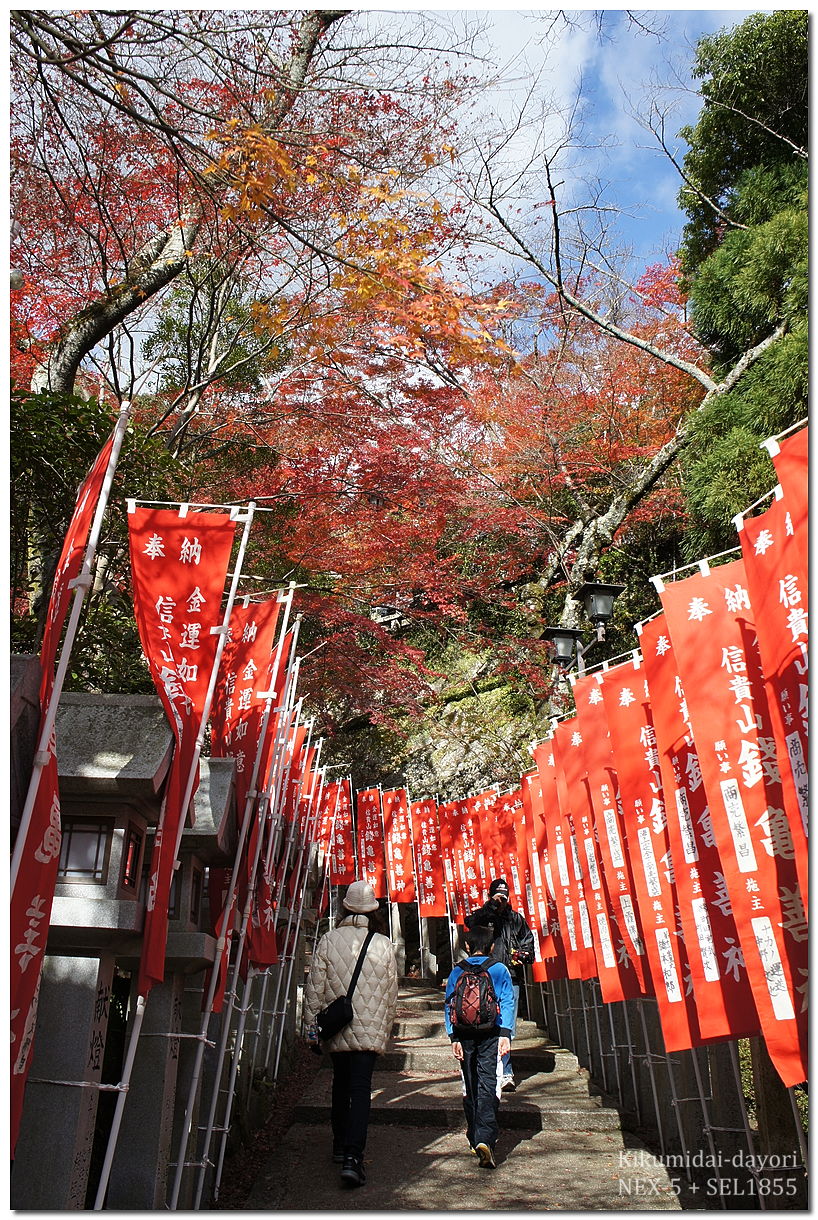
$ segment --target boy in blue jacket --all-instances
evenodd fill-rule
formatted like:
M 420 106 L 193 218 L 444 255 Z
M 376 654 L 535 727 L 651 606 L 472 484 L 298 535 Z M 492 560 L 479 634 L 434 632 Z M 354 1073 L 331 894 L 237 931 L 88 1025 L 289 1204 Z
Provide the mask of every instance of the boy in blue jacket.
M 511 975 L 507 967 L 490 957 L 494 939 L 493 929 L 484 926 L 465 930 L 468 963 L 482 965 L 487 969 L 499 1007 L 495 1027 L 485 1032 L 453 1023 L 452 1000 L 458 980 L 464 971 L 461 963 L 454 966 L 447 982 L 444 1006 L 446 1030 L 450 1038 L 454 1055 L 460 1064 L 463 1090 L 463 1101 L 469 1144 L 478 1157 L 480 1168 L 496 1168 L 494 1150 L 499 1131 L 498 1115 L 502 1086 L 502 1056 L 509 1052 L 514 1008 L 514 996 Z

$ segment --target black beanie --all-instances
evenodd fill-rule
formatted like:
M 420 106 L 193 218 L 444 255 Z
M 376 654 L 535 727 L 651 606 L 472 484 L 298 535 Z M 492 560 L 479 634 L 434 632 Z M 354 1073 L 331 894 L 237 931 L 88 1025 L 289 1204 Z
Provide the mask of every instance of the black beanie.
M 509 899 L 509 888 L 507 883 L 504 878 L 496 878 L 491 883 L 489 889 L 489 897 L 499 894 Z

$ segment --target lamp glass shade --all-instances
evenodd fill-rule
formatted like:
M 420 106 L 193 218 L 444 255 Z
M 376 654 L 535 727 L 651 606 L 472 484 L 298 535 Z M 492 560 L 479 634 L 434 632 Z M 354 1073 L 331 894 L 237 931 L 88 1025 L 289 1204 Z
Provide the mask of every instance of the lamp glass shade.
M 554 662 L 564 668 L 570 667 L 575 657 L 575 647 L 582 638 L 584 633 L 580 630 L 572 628 L 546 627 L 543 632 L 543 637 L 552 642 L 555 649 Z
M 589 619 L 594 623 L 607 623 L 612 618 L 614 601 L 619 594 L 624 591 L 625 586 L 613 585 L 591 582 L 583 585 L 575 595 L 576 599 L 582 601 Z

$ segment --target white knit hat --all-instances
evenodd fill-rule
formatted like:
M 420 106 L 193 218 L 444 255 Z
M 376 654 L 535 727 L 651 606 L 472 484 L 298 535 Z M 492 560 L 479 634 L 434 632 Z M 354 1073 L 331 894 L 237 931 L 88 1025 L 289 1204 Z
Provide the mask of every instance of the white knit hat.
M 375 910 L 380 906 L 371 886 L 366 881 L 355 881 L 349 887 L 343 901 L 343 906 L 348 910 L 354 913 L 367 913 Z

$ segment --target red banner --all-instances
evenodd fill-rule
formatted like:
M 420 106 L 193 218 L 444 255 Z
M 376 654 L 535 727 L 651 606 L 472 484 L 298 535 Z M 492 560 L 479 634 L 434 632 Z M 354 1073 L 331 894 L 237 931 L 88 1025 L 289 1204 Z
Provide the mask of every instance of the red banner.
M 805 577 L 809 563 L 809 516 L 809 428 L 807 426 L 779 441 L 770 440 L 764 443 L 771 455 L 779 484 L 783 490 L 789 516 L 788 524 L 801 555 L 801 572 Z
M 545 843 L 545 817 L 541 775 L 537 770 L 524 774 L 521 778 L 521 792 L 523 804 L 530 893 L 528 907 L 532 915 L 531 927 L 535 934 L 535 961 L 532 967 L 536 981 L 544 981 L 544 977 L 537 979 L 543 960 L 557 957 L 561 950 L 555 940 L 554 924 L 557 920 L 556 910 L 548 889 L 543 857 L 543 850 Z
M 235 532 L 234 522 L 225 514 L 190 513 L 184 516 L 175 511 L 137 508 L 129 516 L 130 555 L 136 620 L 144 655 L 177 741 L 154 843 L 150 868 L 142 952 L 138 984 L 139 993 L 146 996 L 152 984 L 163 980 L 169 897 L 179 827 L 187 812 L 182 806 L 195 761 L 196 744 L 217 647 L 217 635 L 212 632 L 222 621 L 221 601 Z
M 582 741 L 577 718 L 573 716 L 558 723 L 552 741 L 555 756 L 559 812 L 566 857 L 564 863 L 558 841 L 555 847 L 561 884 L 565 887 L 568 877 L 568 890 L 577 919 L 576 928 L 578 974 L 571 977 L 592 978 L 597 976 L 597 956 L 612 967 L 612 943 L 604 946 L 596 944 L 595 929 L 592 924 L 587 891 L 588 873 L 588 859 L 582 848 L 583 828 L 580 816 L 588 811 L 584 790 L 579 785 L 584 766 L 581 750 Z
M 57 648 L 68 611 L 72 591 L 71 583 L 80 573 L 92 524 L 110 460 L 117 428 L 115 427 L 78 491 L 74 508 L 55 573 L 40 653 L 41 675 L 40 697 L 43 708 L 47 706 L 52 688 Z
M 742 522 L 739 526 L 746 575 L 756 624 L 764 685 L 778 755 L 784 802 L 796 850 L 796 863 L 805 909 L 808 905 L 808 601 L 809 597 L 808 574 L 801 562 L 785 498 L 776 498 L 765 514 Z
M 383 791 L 382 802 L 387 862 L 387 877 L 390 902 L 410 903 L 415 901 L 415 889 L 412 860 L 412 833 L 408 794 L 405 788 Z
M 450 916 L 453 922 L 463 923 L 464 913 L 459 903 L 458 888 L 455 873 L 455 825 L 456 817 L 452 802 L 445 802 L 438 805 L 437 810 L 442 857 L 444 889 Z
M 616 924 L 615 938 L 618 969 L 625 996 L 653 995 L 654 991 L 645 949 L 644 936 L 629 853 L 626 849 L 626 840 L 618 778 L 614 764 L 607 718 L 601 690 L 596 675 L 579 677 L 573 684 L 573 693 L 582 740 L 582 746 L 603 876 L 609 899 L 609 910 Z
M 583 942 L 577 881 L 571 847 L 571 830 L 565 814 L 566 799 L 564 789 L 564 780 L 554 744 L 553 740 L 535 748 L 535 760 L 542 779 L 544 802 L 546 837 L 550 861 L 550 879 L 554 890 L 568 974 L 572 978 L 591 977 L 595 972 L 595 962 L 590 940 L 587 947 Z
M 682 929 L 677 922 L 678 905 L 654 726 L 641 657 L 596 675 L 601 684 L 623 809 L 627 848 L 631 856 L 637 897 L 666 1051 L 673 1052 L 702 1044 Z
M 704 1039 L 751 1037 L 759 1032 L 759 1022 L 729 900 L 724 887 L 720 859 L 710 824 L 710 811 L 686 703 L 664 615 L 660 615 L 640 626 L 640 640 L 666 805 L 667 827 L 682 925 L 701 1032 Z
M 414 854 L 415 878 L 420 917 L 438 917 L 447 915 L 443 876 L 442 852 L 436 805 L 432 798 L 422 801 L 412 802 L 410 808 Z
M 688 708 L 710 806 L 712 826 L 723 869 L 725 889 L 731 903 L 768 1051 L 782 1079 L 789 1088 L 807 1077 L 807 1028 L 808 960 L 807 922 L 795 865 L 795 848 L 784 806 L 769 709 L 766 702 L 744 563 L 738 560 L 666 586 L 661 597 Z
M 356 802 L 358 855 L 360 878 L 372 886 L 375 895 L 378 899 L 387 897 L 383 823 L 380 788 L 374 787 L 357 793 Z
M 33 1043 L 42 961 L 49 927 L 61 845 L 61 831 L 58 774 L 53 732 L 47 747 L 49 759 L 42 768 L 11 899 L 10 920 L 11 950 L 10 992 L 11 1010 L 11 1150 L 14 1155 Z M 54 577 L 40 653 L 40 724 L 44 723 L 53 692 L 55 658 L 72 594 L 71 582 L 81 573 L 87 542 L 111 457 L 117 425 L 104 445 L 79 490 Z
M 258 697 L 268 690 L 276 654 L 274 646 L 280 603 L 277 597 L 266 602 L 235 606 L 231 614 L 229 633 L 221 661 L 211 720 L 212 755 L 216 757 L 233 757 L 235 764 L 236 799 L 239 820 L 242 816 L 257 753 L 262 750 L 256 786 L 262 782 L 266 771 L 265 760 L 268 755 L 275 725 L 274 716 L 269 718 L 267 739 L 261 743 L 261 731 L 266 701 Z
M 352 819 L 351 781 L 347 778 L 339 782 L 339 795 L 333 833 L 330 841 L 329 882 L 333 885 L 349 885 L 356 879 L 355 852 Z

